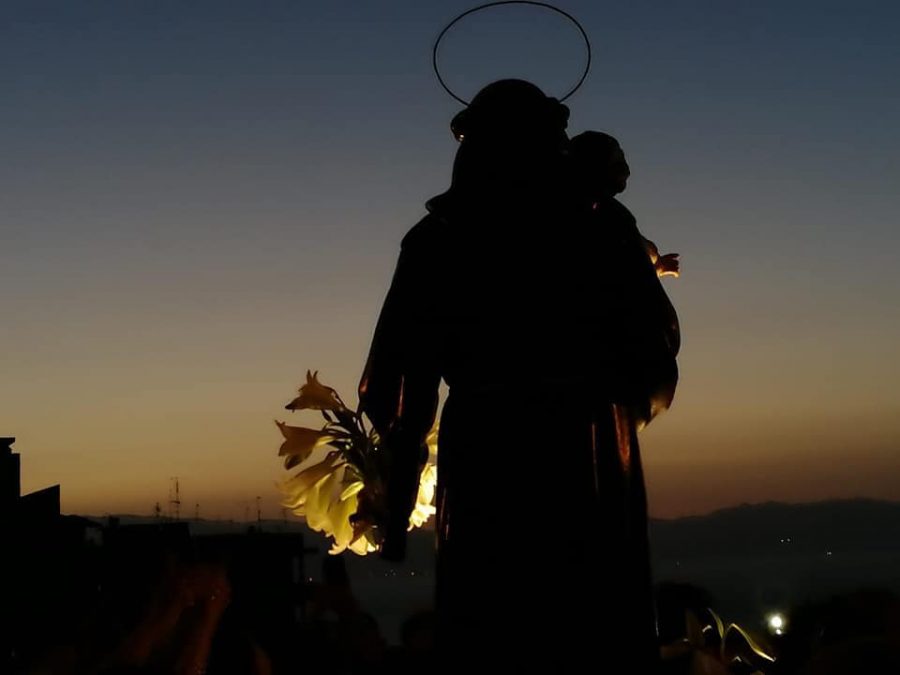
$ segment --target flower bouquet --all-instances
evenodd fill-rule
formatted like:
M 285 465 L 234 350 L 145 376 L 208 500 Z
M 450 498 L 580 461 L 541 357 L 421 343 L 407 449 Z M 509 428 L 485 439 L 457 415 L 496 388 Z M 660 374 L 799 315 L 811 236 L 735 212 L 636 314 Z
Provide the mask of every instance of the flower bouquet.
M 387 470 L 387 456 L 380 437 L 361 411 L 348 408 L 336 390 L 319 382 L 316 373 L 307 372 L 306 383 L 300 387 L 298 396 L 285 406 L 289 411 L 312 410 L 320 412 L 326 422 L 321 428 L 295 427 L 275 420 L 284 438 L 279 451 L 287 470 L 298 470 L 281 485 L 285 496 L 284 505 L 297 515 L 303 516 L 311 529 L 322 532 L 333 540 L 329 554 L 339 554 L 347 549 L 361 556 L 377 550 L 381 546 Z M 433 504 L 437 479 L 436 452 L 437 433 L 435 428 L 428 436 L 429 459 L 421 474 L 416 504 L 410 518 L 409 529 L 423 526 L 436 511 Z

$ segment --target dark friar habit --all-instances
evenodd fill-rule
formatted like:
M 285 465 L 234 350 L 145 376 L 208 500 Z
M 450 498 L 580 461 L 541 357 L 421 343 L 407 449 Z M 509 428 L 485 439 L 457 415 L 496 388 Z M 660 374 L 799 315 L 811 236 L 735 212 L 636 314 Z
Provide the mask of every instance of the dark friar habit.
M 379 319 L 360 388 L 361 405 L 385 440 L 391 457 L 385 549 L 388 556 L 402 556 L 406 527 L 425 453 L 423 442 L 435 419 L 441 378 L 450 388 L 440 421 L 436 533 L 438 640 L 437 664 L 449 672 L 478 664 L 508 672 L 560 672 L 588 660 L 596 673 L 612 652 L 629 664 L 629 672 L 650 672 L 657 653 L 648 553 L 646 500 L 636 428 L 670 402 L 676 379 L 677 320 L 644 250 L 631 213 L 615 200 L 592 206 L 584 197 L 565 156 L 567 108 L 522 81 L 504 81 L 488 86 L 454 122 L 454 133 L 462 137 L 450 191 L 428 202 L 428 213 L 404 238 L 396 271 Z

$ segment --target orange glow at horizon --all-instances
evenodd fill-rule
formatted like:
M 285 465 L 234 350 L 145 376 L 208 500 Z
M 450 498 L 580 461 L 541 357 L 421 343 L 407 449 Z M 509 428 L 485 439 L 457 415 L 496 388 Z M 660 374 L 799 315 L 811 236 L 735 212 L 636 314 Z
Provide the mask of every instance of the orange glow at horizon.
M 304 424 L 283 410 L 311 368 L 355 405 L 355 392 L 404 235 L 425 213 L 425 201 L 449 187 L 457 144 L 447 126 L 461 108 L 435 85 L 427 61 L 433 27 L 446 20 L 446 3 L 354 3 L 352 10 L 325 3 L 279 3 L 263 13 L 252 3 L 216 3 L 215 13 L 196 3 L 166 3 L 149 21 L 141 3 L 60 3 L 56 14 L 18 2 L 3 30 L 5 106 L 0 106 L 0 199 L 0 436 L 16 436 L 24 491 L 59 483 L 65 513 L 152 513 L 156 501 L 165 509 L 171 477 L 179 477 L 186 514 L 198 503 L 203 517 L 243 518 L 259 495 L 264 518 L 282 518 L 278 482 L 288 477 L 276 452 L 282 439 L 272 420 Z M 681 324 L 680 382 L 672 407 L 638 435 L 653 516 L 696 514 L 745 502 L 863 497 L 900 500 L 900 264 L 900 191 L 900 98 L 890 85 L 900 68 L 895 34 L 900 3 L 886 3 L 862 13 L 851 2 L 817 13 L 813 31 L 808 10 L 797 3 L 758 3 L 738 17 L 728 3 L 657 3 L 653 12 L 633 3 L 581 3 L 579 15 L 611 56 L 572 98 L 568 134 L 601 128 L 618 137 L 633 172 L 622 200 L 635 215 L 640 232 L 665 251 L 679 251 L 680 278 L 663 280 Z M 558 39 L 549 60 L 516 63 L 508 44 L 487 44 L 467 54 L 474 92 L 482 66 L 526 68 L 537 77 L 566 69 L 569 38 Z M 546 357 L 522 368 L 551 373 L 555 364 Z M 498 420 L 497 428 L 530 424 L 532 420 Z

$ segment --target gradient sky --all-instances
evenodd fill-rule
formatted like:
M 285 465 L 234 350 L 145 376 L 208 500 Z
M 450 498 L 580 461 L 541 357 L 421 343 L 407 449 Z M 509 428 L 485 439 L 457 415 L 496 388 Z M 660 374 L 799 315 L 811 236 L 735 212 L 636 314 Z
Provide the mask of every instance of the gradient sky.
M 455 146 L 447 125 L 459 106 L 439 88 L 430 68 L 431 45 L 442 25 L 473 2 L 26 1 L 0 5 L 0 435 L 18 436 L 26 490 L 61 481 L 64 512 L 149 512 L 179 475 L 187 511 L 198 501 L 204 516 L 244 516 L 246 503 L 261 495 L 264 515 L 277 515 L 280 437 L 274 423 L 309 367 L 351 399 L 403 234 L 423 213 L 423 201 L 446 188 Z M 667 517 L 745 502 L 861 496 L 900 499 L 900 268 L 900 124 L 900 5 L 894 2 L 584 2 L 558 3 L 581 19 L 594 44 L 595 64 L 587 83 L 571 100 L 571 133 L 600 128 L 620 138 L 634 172 L 625 200 L 646 235 L 683 256 L 683 278 L 665 282 L 683 322 L 682 382 L 674 408 L 643 435 L 652 513 Z M 576 80 L 582 54 L 575 32 L 553 14 L 522 8 L 491 11 L 450 33 L 442 54 L 448 78 L 467 97 L 491 79 L 517 75 L 557 95 Z

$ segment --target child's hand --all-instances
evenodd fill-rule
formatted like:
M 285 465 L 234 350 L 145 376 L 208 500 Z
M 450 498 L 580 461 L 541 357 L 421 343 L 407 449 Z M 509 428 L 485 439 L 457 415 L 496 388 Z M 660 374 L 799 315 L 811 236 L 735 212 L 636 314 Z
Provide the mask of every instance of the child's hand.
M 660 256 L 655 262 L 655 268 L 659 277 L 667 276 L 680 277 L 680 262 L 679 258 L 680 254 L 674 253 L 670 253 Z

